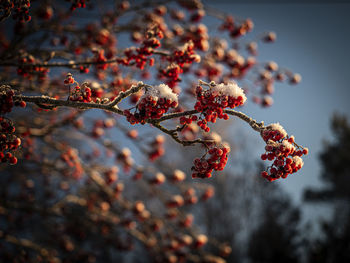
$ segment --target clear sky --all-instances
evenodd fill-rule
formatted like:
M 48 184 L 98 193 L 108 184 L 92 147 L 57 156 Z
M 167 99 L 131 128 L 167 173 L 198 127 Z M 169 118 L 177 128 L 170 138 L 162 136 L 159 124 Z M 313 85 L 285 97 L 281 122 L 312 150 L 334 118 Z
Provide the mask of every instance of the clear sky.
M 267 123 L 279 121 L 285 128 L 289 134 L 295 135 L 297 142 L 310 148 L 310 155 L 306 157 L 303 169 L 280 183 L 299 201 L 304 187 L 321 186 L 317 178 L 321 170 L 318 155 L 322 147 L 322 141 L 331 137 L 329 126 L 331 116 L 335 112 L 350 115 L 350 72 L 349 68 L 350 54 L 350 4 L 337 3 L 333 4 L 328 4 L 323 1 L 308 1 L 313 4 L 301 4 L 271 3 L 277 1 L 261 4 L 251 3 L 247 4 L 242 1 L 205 1 L 216 8 L 243 18 L 249 17 L 253 19 L 255 26 L 253 33 L 272 31 L 277 32 L 277 42 L 271 45 L 259 45 L 259 57 L 261 61 L 275 60 L 280 65 L 288 68 L 302 75 L 302 82 L 296 86 L 281 85 L 277 86 L 274 96 L 275 103 L 268 109 L 262 110 L 251 102 L 241 109 L 258 120 L 263 120 Z M 256 151 L 261 152 L 263 145 L 261 141 L 261 149 Z M 260 140 L 256 139 L 259 145 Z

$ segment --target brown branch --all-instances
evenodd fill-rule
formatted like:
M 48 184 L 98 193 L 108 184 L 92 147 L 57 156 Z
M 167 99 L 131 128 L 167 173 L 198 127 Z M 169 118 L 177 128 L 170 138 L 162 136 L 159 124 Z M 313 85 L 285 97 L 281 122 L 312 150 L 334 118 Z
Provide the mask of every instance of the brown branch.
M 28 239 L 20 238 L 18 238 L 12 235 L 4 234 L 0 229 L 0 238 L 4 239 L 6 242 L 19 246 L 31 249 L 36 251 L 40 254 L 45 258 L 48 259 L 50 258 L 48 250 Z
M 28 63 L 5 62 L 0 63 L 0 66 L 6 66 L 21 67 L 19 66 L 28 67 L 48 67 L 46 68 L 53 67 L 71 67 L 83 65 L 95 65 L 106 64 L 117 63 L 120 58 L 109 59 L 111 60 L 101 61 L 89 61 L 67 62 L 58 62 L 46 63 L 48 62 L 32 64 Z
M 31 96 L 15 95 L 14 98 L 16 100 L 21 100 L 34 103 L 38 105 L 45 105 L 57 107 L 58 106 L 63 106 L 75 108 L 80 109 L 100 109 L 108 111 L 122 115 L 124 115 L 123 111 L 117 107 L 117 104 L 121 102 L 125 98 L 137 92 L 145 87 L 152 87 L 150 86 L 139 82 L 136 86 L 132 86 L 128 91 L 122 92 L 111 102 L 107 104 L 91 103 L 61 100 L 56 99 L 46 96 Z M 197 143 L 205 144 L 208 142 L 200 139 L 192 140 L 179 140 L 178 134 L 179 128 L 174 130 L 170 130 L 159 124 L 163 121 L 190 115 L 200 113 L 196 110 L 189 110 L 182 112 L 176 113 L 172 113 L 165 115 L 158 119 L 149 119 L 145 121 L 151 124 L 158 129 L 165 133 L 169 135 L 177 142 L 185 146 L 193 145 Z M 258 123 L 257 121 L 243 113 L 238 111 L 226 109 L 225 108 L 224 112 L 230 115 L 236 116 L 246 122 L 256 131 L 260 133 L 266 128 L 263 122 Z
M 1 61 L 0 66 L 25 67 L 43 67 L 47 68 L 54 67 L 68 67 L 70 68 L 78 66 L 87 65 L 99 65 L 106 64 L 119 63 L 120 60 L 124 58 L 121 57 L 115 57 L 115 58 L 104 61 L 91 61 L 87 60 L 83 61 L 79 61 L 73 62 L 75 61 L 65 62 L 54 62 L 50 63 L 46 62 L 42 63 L 36 63 L 32 64 L 28 63 L 21 63 L 10 61 L 6 62 L 2 62 Z M 152 52 L 154 53 L 153 54 L 164 56 L 171 56 L 169 55 L 171 54 L 164 50 L 156 50 Z
M 123 92 L 123 91 L 119 93 L 119 94 L 112 102 L 108 104 L 108 106 L 113 107 L 123 100 L 125 98 L 133 94 L 138 92 L 139 91 L 144 87 L 151 87 L 151 86 L 144 84 L 142 83 L 144 82 L 138 82 L 137 86 L 133 86 L 129 89 L 128 90 Z
M 166 120 L 172 119 L 184 116 L 186 116 L 198 113 L 200 113 L 196 110 L 188 110 L 188 111 L 173 113 L 168 114 L 164 115 L 160 118 L 156 120 L 156 121 L 160 123 L 161 122 L 165 121 Z
M 51 133 L 56 129 L 63 126 L 68 124 L 74 121 L 79 115 L 80 117 L 80 112 L 75 112 L 73 116 L 69 116 L 64 118 L 61 120 L 43 127 L 41 128 L 29 128 L 30 134 L 33 136 L 39 136 L 37 137 L 45 136 Z M 19 131 L 25 132 L 25 129 L 27 128 L 21 127 L 19 127 Z
M 226 110 L 228 109 L 224 110 L 224 113 L 238 117 L 249 124 L 254 130 L 259 132 L 260 133 L 266 128 L 263 121 L 259 123 L 257 121 L 243 113 L 238 111 L 232 110 Z
M 201 140 L 203 139 L 189 140 L 180 140 L 178 137 L 177 129 L 171 130 L 169 130 L 163 126 L 158 122 L 153 122 L 152 125 L 160 130 L 165 133 L 169 135 L 177 142 L 183 145 L 184 146 L 189 146 L 198 143 L 205 144 L 210 142 L 212 141 Z
M 30 102 L 41 105 L 42 104 L 49 105 L 57 107 L 62 106 L 80 109 L 86 110 L 87 109 L 100 109 L 116 113 L 122 115 L 123 115 L 123 111 L 115 107 L 108 104 L 91 103 L 62 100 L 57 99 L 47 96 L 41 95 L 43 96 L 33 96 L 15 95 L 13 100 L 17 100 L 21 101 L 22 100 L 26 102 Z

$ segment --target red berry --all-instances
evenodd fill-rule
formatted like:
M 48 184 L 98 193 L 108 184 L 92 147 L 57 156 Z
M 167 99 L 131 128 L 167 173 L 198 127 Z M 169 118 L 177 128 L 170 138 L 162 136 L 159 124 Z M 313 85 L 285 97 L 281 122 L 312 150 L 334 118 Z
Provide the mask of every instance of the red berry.
M 10 164 L 14 164 L 12 165 L 17 164 L 17 160 L 18 161 L 16 157 L 12 156 L 9 160 Z

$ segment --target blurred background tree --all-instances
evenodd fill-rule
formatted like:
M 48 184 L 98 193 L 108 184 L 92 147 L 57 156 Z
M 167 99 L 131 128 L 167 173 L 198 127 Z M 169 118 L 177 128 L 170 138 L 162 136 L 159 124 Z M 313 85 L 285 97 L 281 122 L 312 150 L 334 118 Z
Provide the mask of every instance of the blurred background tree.
M 207 152 L 206 146 L 182 147 L 156 126 L 144 125 L 131 126 L 116 108 L 114 113 L 103 111 L 105 105 L 142 80 L 151 86 L 165 81 L 179 97 L 182 111 L 192 109 L 195 99 L 194 88 L 198 83 L 198 78 L 219 83 L 234 79 L 244 88 L 249 101 L 265 108 L 272 105 L 275 85 L 281 82 L 295 84 L 300 82 L 300 76 L 272 61 L 261 61 L 258 56 L 266 50 L 263 44 L 274 42 L 276 35 L 271 31 L 250 37 L 252 20 L 231 16 L 195 0 L 170 3 L 166 2 L 86 1 L 55 2 L 51 1 L 2 1 L 1 18 L 0 77 L 1 85 L 8 85 L 0 92 L 6 97 L 9 90 L 14 90 L 15 106 L 26 106 L 3 116 L 14 122 L 16 136 L 21 139 L 21 147 L 12 153 L 19 159 L 17 165 L 0 164 L 0 261 L 7 262 L 248 262 L 347 262 L 349 219 L 346 161 L 349 157 L 349 128 L 345 117 L 335 118 L 334 133 L 338 139 L 327 146 L 322 156 L 325 172 L 321 174 L 329 187 L 322 191 L 310 190 L 305 194 L 308 202 L 335 200 L 330 206 L 336 205 L 333 221 L 322 223 L 324 238 L 315 240 L 305 239 L 300 207 L 278 183 L 268 183 L 259 173 L 265 166 L 256 160 L 265 146 L 263 141 L 256 143 L 251 134 L 234 130 L 239 124 L 231 120 L 210 125 L 211 133 L 204 132 L 194 121 L 179 133 L 182 140 L 195 140 L 198 136 L 204 140 L 229 141 L 231 148 L 230 159 L 224 172 L 217 172 L 208 180 L 190 179 L 193 159 Z M 155 48 L 151 57 L 134 57 L 137 48 L 147 43 Z M 121 107 L 134 111 L 141 94 L 136 93 L 124 100 Z M 84 94 L 73 85 L 70 90 L 63 84 L 70 71 L 79 82 Z M 182 63 L 181 57 L 186 55 L 189 39 L 194 42 L 194 53 L 189 58 L 193 63 Z M 290 115 L 277 111 L 283 121 L 288 123 L 287 116 L 296 117 L 294 104 Z M 156 50 L 158 42 L 146 41 L 155 36 L 162 43 L 161 50 Z M 32 99 L 38 95 L 48 96 L 53 100 Z M 307 96 L 301 96 L 303 90 L 296 92 L 299 103 Z M 86 103 L 91 99 L 91 109 L 80 104 L 76 100 Z M 177 119 L 169 124 L 170 130 L 180 123 Z M 273 117 L 267 109 L 264 118 Z M 13 156 L 4 162 L 15 162 Z M 181 46 L 184 53 L 175 53 Z M 281 100 L 286 106 L 290 100 Z M 1 106 L 8 104 L 5 98 Z M 82 85 L 86 80 L 89 88 Z

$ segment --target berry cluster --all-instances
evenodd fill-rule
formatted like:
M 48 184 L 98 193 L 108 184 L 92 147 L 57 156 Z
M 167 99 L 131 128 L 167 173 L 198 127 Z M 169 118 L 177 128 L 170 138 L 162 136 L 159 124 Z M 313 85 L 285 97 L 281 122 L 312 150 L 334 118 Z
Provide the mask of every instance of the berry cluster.
M 199 63 L 201 59 L 199 55 L 195 53 L 194 49 L 194 45 L 192 41 L 191 40 L 188 42 L 182 47 L 178 50 L 175 50 L 172 55 L 168 57 L 168 61 L 171 63 L 167 68 L 159 70 L 160 77 L 165 77 L 168 79 L 166 82 L 171 88 L 175 87 L 176 83 L 180 81 L 179 75 L 184 72 L 183 68 L 185 64 L 189 65 L 195 62 Z
M 69 100 L 73 101 L 86 102 L 91 102 L 92 100 L 92 93 L 91 89 L 88 85 L 88 83 L 83 83 L 80 88 L 78 81 L 77 83 L 74 79 L 71 73 L 68 73 L 64 81 L 64 85 L 69 86 L 69 89 L 71 89 L 71 85 L 74 84 L 75 86 L 73 90 L 70 90 L 69 99 Z
M 78 150 L 74 148 L 68 147 L 61 155 L 60 157 L 62 161 L 64 161 L 70 169 L 66 170 L 67 175 L 69 175 L 76 179 L 80 179 L 84 172 L 84 170 L 80 161 Z
M 233 38 L 237 38 L 243 36 L 248 32 L 249 32 L 253 29 L 254 25 L 251 19 L 247 19 L 242 22 L 239 24 L 237 24 L 232 16 L 227 16 L 225 19 L 224 23 L 221 25 L 219 29 L 222 30 L 226 30 L 230 32 L 230 36 Z
M 13 124 L 9 119 L 2 117 L 0 117 L 0 163 L 8 162 L 11 164 L 16 164 L 17 162 L 17 158 L 13 155 L 12 151 L 16 151 L 21 144 L 21 139 L 17 137 L 14 133 L 15 132 L 15 128 Z
M 91 136 L 94 138 L 98 138 L 102 137 L 105 133 L 105 129 L 107 128 L 107 129 L 111 128 L 115 126 L 115 120 L 112 118 L 108 118 L 104 120 L 99 120 L 95 121 L 94 125 L 92 129 Z
M 107 60 L 106 56 L 105 58 L 104 50 L 102 49 L 98 51 L 96 50 L 93 51 L 94 55 L 94 61 L 98 63 L 96 67 L 101 70 L 106 70 L 108 68 L 108 64 L 104 62 L 108 61 Z M 85 71 L 85 68 L 84 69 Z
M 49 69 L 45 67 L 34 66 L 35 63 L 40 63 L 40 61 L 36 60 L 33 56 L 29 55 L 28 56 L 22 57 L 19 60 L 19 65 L 17 69 L 17 74 L 21 76 L 29 79 L 33 79 L 33 75 L 37 75 L 39 79 L 40 80 L 41 80 L 45 79 L 49 71 Z
M 129 48 L 124 51 L 126 58 L 120 59 L 119 58 L 118 62 L 124 65 L 135 65 L 142 70 L 143 70 L 148 60 L 151 67 L 154 63 L 154 59 L 148 59 L 148 57 L 152 55 L 155 49 L 160 48 L 161 44 L 159 40 L 163 38 L 163 32 L 157 27 L 155 27 L 147 31 L 145 39 L 142 42 L 141 47 L 137 48 Z
M 13 106 L 19 106 L 23 108 L 26 107 L 26 102 L 21 100 L 18 100 L 14 101 L 13 97 L 15 94 L 14 90 L 13 90 L 8 86 L 4 85 L 0 87 L 0 114 L 3 114 L 11 112 Z
M 201 86 L 197 86 L 196 91 L 197 102 L 194 107 L 197 111 L 201 112 L 201 115 L 197 123 L 201 128 L 207 132 L 211 130 L 207 125 L 208 121 L 209 122 L 215 123 L 217 118 L 228 120 L 229 116 L 223 112 L 225 108 L 234 108 L 243 105 L 247 99 L 242 89 L 236 84 L 237 83 L 232 82 L 227 84 L 215 84 L 211 83 L 209 90 L 204 90 Z M 192 120 L 198 120 L 193 116 L 190 120 L 186 118 L 186 123 L 191 123 Z
M 86 6 L 86 0 L 73 0 L 72 2 L 71 9 L 70 7 L 71 11 L 73 11 L 77 8 L 85 8 Z
M 289 137 L 283 127 L 279 123 L 269 124 L 266 129 L 262 131 L 262 136 L 267 145 L 265 147 L 266 152 L 260 156 L 262 160 L 266 160 L 273 161 L 273 163 L 268 169 L 268 171 L 264 171 L 260 174 L 269 181 L 273 181 L 280 178 L 286 178 L 290 174 L 294 173 L 301 169 L 303 165 L 303 161 L 301 156 L 308 154 L 308 148 L 303 148 L 295 144 L 294 140 L 294 136 Z
M 66 76 L 65 80 L 64 81 L 64 85 L 68 85 L 76 83 L 75 82 L 75 81 L 71 73 L 68 73 Z
M 172 63 L 169 65 L 164 69 L 160 69 L 159 74 L 159 78 L 163 78 L 164 77 L 167 79 L 166 82 L 169 87 L 173 88 L 177 85 L 175 84 L 180 81 L 179 75 L 183 73 L 183 69 L 177 64 L 176 63 Z
M 142 222 L 150 218 L 151 216 L 151 212 L 147 210 L 145 204 L 141 201 L 136 201 L 133 206 L 132 211 L 136 218 L 139 222 Z
M 105 182 L 108 186 L 109 185 L 113 183 L 118 180 L 118 176 L 119 170 L 118 166 L 113 166 L 109 168 L 104 172 L 104 176 Z
M 191 25 L 182 37 L 182 41 L 184 42 L 193 41 L 194 47 L 195 49 L 203 51 L 208 51 L 209 47 L 209 41 L 208 31 L 207 27 L 203 24 L 199 24 L 197 25 Z
M 192 176 L 192 178 L 208 178 L 212 176 L 212 170 L 219 171 L 223 170 L 226 165 L 228 159 L 228 155 L 230 151 L 230 148 L 227 144 L 223 144 L 219 146 L 214 146 L 201 158 L 196 158 L 194 161 L 194 166 L 192 166 L 191 170 L 193 171 Z M 207 158 L 204 157 L 208 154 L 211 156 Z
M 0 89 L 0 114 L 3 114 L 11 112 L 12 108 L 14 105 L 13 97 L 15 92 L 8 87 L 6 86 L 1 86 Z
M 231 78 L 243 78 L 246 73 L 255 65 L 257 64 L 257 61 L 255 57 L 251 56 L 250 56 L 246 58 L 234 49 L 229 49 L 225 54 L 223 59 L 226 65 L 230 67 L 231 71 L 229 75 L 227 75 Z
M 163 135 L 157 135 L 153 142 L 151 143 L 152 151 L 148 153 L 148 157 L 150 161 L 154 161 L 163 155 L 164 155 L 165 151 L 164 148 L 163 144 L 164 146 L 165 139 Z
M 147 88 L 144 95 L 140 97 L 140 99 L 136 106 L 136 110 L 134 114 L 131 113 L 130 110 L 124 110 L 124 114 L 129 122 L 132 124 L 136 124 L 139 123 L 144 124 L 147 119 L 158 119 L 171 108 L 176 108 L 178 105 L 178 98 L 176 94 L 172 92 L 172 91 L 168 86 L 164 84 L 160 84 L 160 85 Z
M 87 85 L 83 85 L 86 83 L 83 83 L 82 87 L 81 87 L 77 85 L 71 93 L 70 97 L 69 95 L 69 100 L 73 101 L 86 102 L 90 102 L 92 101 L 91 94 L 92 96 L 91 90 Z
M 1 15 L 2 17 L 6 17 L 10 16 L 11 12 L 14 11 L 13 18 L 14 19 L 22 23 L 31 21 L 31 16 L 29 15 L 30 1 L 31 0 L 15 0 L 13 1 L 1 1 L 0 6 L 1 11 Z

